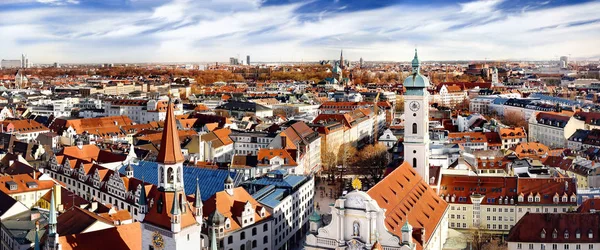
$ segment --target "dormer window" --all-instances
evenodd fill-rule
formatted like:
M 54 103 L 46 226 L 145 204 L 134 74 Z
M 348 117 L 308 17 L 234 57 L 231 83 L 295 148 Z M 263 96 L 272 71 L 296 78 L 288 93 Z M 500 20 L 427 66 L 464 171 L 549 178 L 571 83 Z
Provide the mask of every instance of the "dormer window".
M 538 196 L 535 197 L 535 202 L 540 202 L 540 197 Z
M 556 195 L 553 199 L 554 204 L 555 203 L 558 203 L 559 201 L 558 195 L 557 197 Z
M 558 237 L 558 234 L 556 229 L 554 229 L 552 237 L 555 239 Z
M 590 229 L 588 232 L 588 238 L 591 239 L 593 238 L 593 231 Z
M 576 239 L 580 239 L 581 237 L 580 231 L 578 229 L 576 232 Z
M 531 196 L 528 197 L 528 202 L 533 202 L 533 197 Z
M 540 235 L 541 238 L 544 239 L 546 235 L 546 233 L 545 229 L 542 229 L 542 231 Z
M 564 238 L 567 239 L 569 238 L 569 234 L 568 230 L 565 230 L 564 234 Z
M 568 200 L 569 199 L 565 196 L 563 197 L 562 198 L 562 202 L 567 202 Z

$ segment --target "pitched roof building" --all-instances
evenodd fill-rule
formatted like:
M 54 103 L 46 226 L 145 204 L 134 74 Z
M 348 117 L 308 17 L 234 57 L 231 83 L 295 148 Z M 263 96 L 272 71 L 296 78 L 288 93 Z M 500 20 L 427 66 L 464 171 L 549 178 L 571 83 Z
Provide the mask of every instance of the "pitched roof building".
M 417 246 L 417 249 L 441 249 L 445 241 L 448 220 L 447 215 L 448 203 L 439 197 L 435 192 L 415 171 L 408 162 L 404 162 L 397 168 L 369 190 L 367 194 L 374 199 L 381 208 L 386 210 L 385 215 L 385 224 L 387 229 L 392 233 L 402 238 L 402 225 L 407 222 L 412 226 L 414 231 L 420 232 L 419 237 L 414 237 L 414 242 Z

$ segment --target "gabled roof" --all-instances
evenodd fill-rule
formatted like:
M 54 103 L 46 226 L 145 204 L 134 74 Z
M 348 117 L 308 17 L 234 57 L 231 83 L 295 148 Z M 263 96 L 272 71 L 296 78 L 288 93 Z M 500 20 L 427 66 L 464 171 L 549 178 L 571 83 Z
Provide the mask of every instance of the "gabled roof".
M 445 201 L 439 198 L 435 192 L 415 171 L 408 162 L 404 162 L 367 192 L 378 204 L 382 208 L 386 210 L 385 217 L 385 224 L 387 229 L 394 234 L 401 237 L 401 228 L 407 218 L 410 224 L 415 228 L 425 228 L 425 242 L 429 241 L 433 233 L 440 224 L 440 221 L 446 212 L 448 205 Z M 423 241 L 419 243 L 423 246 Z
M 260 216 L 259 212 L 263 209 L 267 209 L 260 204 L 242 187 L 233 188 L 233 195 L 229 195 L 226 191 L 217 192 L 203 203 L 203 215 L 208 218 L 208 215 L 212 214 L 215 210 L 230 220 L 231 224 L 230 228 L 225 230 L 226 232 L 236 230 L 241 228 L 241 215 L 247 202 L 250 203 L 254 210 L 254 222 L 257 223 L 269 217 L 270 213 L 265 210 L 265 216 Z
M 598 225 L 600 225 L 600 214 L 576 213 L 560 213 L 556 214 L 550 213 L 528 213 L 519 220 L 511 230 L 508 237 L 508 242 L 556 243 L 596 243 L 600 242 L 600 231 Z M 580 232 L 580 238 L 576 236 L 577 232 Z M 542 232 L 545 232 L 544 237 L 542 237 Z M 593 234 L 590 239 L 589 233 Z
M 59 241 L 63 250 L 72 250 L 77 249 L 96 250 L 108 249 L 121 250 L 142 250 L 141 240 L 131 240 L 134 239 L 141 239 L 142 235 L 142 225 L 138 222 L 127 224 L 115 227 L 83 234 L 64 235 L 59 237 Z
M 66 211 L 58 217 L 57 228 L 57 233 L 60 235 L 64 235 L 79 234 L 84 232 L 97 222 L 104 223 L 106 227 L 112 227 L 113 223 L 110 221 L 93 213 L 75 206 L 70 209 Z

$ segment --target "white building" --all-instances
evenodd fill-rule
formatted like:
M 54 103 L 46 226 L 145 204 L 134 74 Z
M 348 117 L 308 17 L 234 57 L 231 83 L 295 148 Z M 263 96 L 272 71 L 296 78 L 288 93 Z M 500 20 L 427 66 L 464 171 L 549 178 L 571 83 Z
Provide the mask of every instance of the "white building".
M 136 123 L 143 124 L 154 121 L 160 121 L 165 120 L 167 108 L 167 100 L 145 100 L 123 99 L 119 99 L 115 100 L 106 100 L 104 103 L 105 116 L 119 116 L 123 115 L 127 116 Z M 179 115 L 183 114 L 183 104 L 176 100 L 174 114 Z
M 403 232 L 402 239 L 388 231 L 385 224 L 385 212 L 367 193 L 357 190 L 355 190 L 336 200 L 336 202 L 330 206 L 332 218 L 330 223 L 322 228 L 320 215 L 316 214 L 311 215 L 310 220 L 310 233 L 306 238 L 305 249 L 309 250 L 326 249 L 371 249 L 377 243 L 389 250 L 402 250 L 417 249 L 412 240 L 412 227 L 406 222 L 403 228 L 407 232 Z
M 309 176 L 293 175 L 289 175 L 284 171 L 272 171 L 265 176 L 242 184 L 248 190 L 257 190 L 253 193 L 253 197 L 261 204 L 266 207 L 274 219 L 272 221 L 273 234 L 270 249 L 285 249 L 292 248 L 295 244 L 299 244 L 308 230 L 308 219 L 313 210 L 313 199 L 315 190 L 313 177 Z
M 575 119 L 571 119 L 570 115 L 551 112 L 540 112 L 530 118 L 529 123 L 529 141 L 533 142 L 537 141 L 552 148 L 563 148 L 568 146 L 568 139 L 575 133 L 577 129 L 583 129 L 583 123 L 579 122 Z

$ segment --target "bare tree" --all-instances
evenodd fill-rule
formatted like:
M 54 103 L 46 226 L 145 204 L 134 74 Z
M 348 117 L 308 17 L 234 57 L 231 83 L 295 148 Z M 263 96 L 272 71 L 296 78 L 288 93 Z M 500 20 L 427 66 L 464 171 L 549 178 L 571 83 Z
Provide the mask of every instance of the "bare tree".
M 390 155 L 386 146 L 382 143 L 378 143 L 374 145 L 370 144 L 368 145 L 358 152 L 358 157 L 359 161 L 357 165 L 359 166 L 359 171 L 363 172 L 371 176 L 375 182 L 379 181 L 383 176 L 385 169 L 390 162 Z
M 492 236 L 487 230 L 480 226 L 474 229 L 472 229 L 467 233 L 466 234 L 467 242 L 471 245 L 471 249 L 476 250 L 485 250 L 487 245 L 491 240 Z
M 337 164 L 337 155 L 332 151 L 334 150 L 327 147 L 322 147 L 321 157 L 323 169 L 324 172 L 328 174 L 328 177 L 332 177 L 334 175 Z

